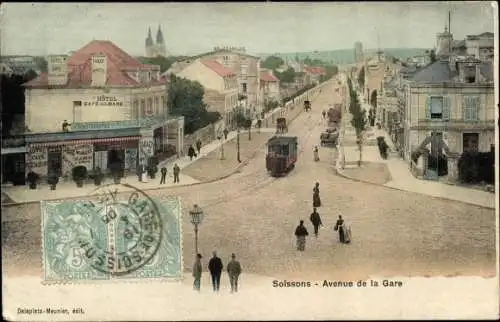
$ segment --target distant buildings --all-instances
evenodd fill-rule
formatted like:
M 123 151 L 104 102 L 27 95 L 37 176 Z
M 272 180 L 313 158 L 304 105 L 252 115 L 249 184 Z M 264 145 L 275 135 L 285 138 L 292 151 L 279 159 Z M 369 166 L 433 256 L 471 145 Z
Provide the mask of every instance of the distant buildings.
M 48 73 L 43 73 L 37 78 L 25 84 L 26 115 L 25 120 L 29 131 L 26 135 L 27 148 L 26 161 L 26 172 L 33 171 L 44 177 L 51 171 L 70 179 L 72 170 L 76 166 L 85 166 L 89 172 L 98 167 L 105 171 L 114 166 L 135 173 L 139 164 L 147 165 L 155 159 L 162 159 L 180 153 L 183 145 L 183 118 L 169 118 L 167 108 L 166 83 L 159 78 L 159 66 L 147 65 L 142 64 L 110 41 L 94 40 L 78 50 L 72 56 L 48 56 Z M 63 121 L 70 123 L 69 131 L 63 129 Z
M 158 30 L 156 36 L 156 42 L 153 40 L 151 32 L 151 28 L 148 28 L 148 35 L 145 41 L 145 45 L 146 57 L 156 57 L 161 56 L 166 57 L 167 55 L 166 47 L 162 31 L 160 26 L 159 25 Z
M 326 72 L 324 68 L 322 67 L 306 67 L 305 66 L 304 71 L 308 76 L 311 83 L 312 84 L 318 84 L 321 82 L 321 78 L 322 76 L 326 76 Z
M 208 106 L 210 110 L 219 112 L 224 117 L 226 128 L 231 129 L 234 127 L 234 117 L 235 109 L 238 105 L 238 86 L 237 75 L 229 68 L 224 66 L 214 59 L 198 58 L 191 63 L 176 75 L 193 81 L 197 81 L 205 88 L 204 101 Z

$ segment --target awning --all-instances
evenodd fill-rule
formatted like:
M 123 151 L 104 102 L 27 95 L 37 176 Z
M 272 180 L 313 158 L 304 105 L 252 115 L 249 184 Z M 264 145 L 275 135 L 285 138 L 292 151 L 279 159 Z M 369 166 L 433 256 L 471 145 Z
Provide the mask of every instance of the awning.
M 59 141 L 53 142 L 35 143 L 31 143 L 28 145 L 33 146 L 55 146 L 83 144 L 109 143 L 119 142 L 123 142 L 139 140 L 142 136 L 132 136 L 130 137 L 107 138 L 97 139 L 77 140 Z

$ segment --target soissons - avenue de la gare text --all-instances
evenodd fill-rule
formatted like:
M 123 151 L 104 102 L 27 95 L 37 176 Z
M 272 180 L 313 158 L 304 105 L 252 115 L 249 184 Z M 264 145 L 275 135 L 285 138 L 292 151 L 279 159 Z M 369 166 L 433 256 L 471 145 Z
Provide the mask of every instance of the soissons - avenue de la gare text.
M 291 281 L 283 280 L 281 281 L 275 280 L 272 281 L 273 287 L 280 287 L 278 288 L 287 287 L 313 287 L 311 286 L 350 288 L 351 287 L 366 287 L 368 286 L 373 287 L 377 287 L 381 285 L 383 287 L 403 287 L 403 281 L 393 280 L 383 280 L 380 284 L 378 281 L 370 280 L 368 284 L 366 281 L 358 281 L 357 283 L 353 281 L 333 281 L 325 280 L 322 282 L 298 281 Z

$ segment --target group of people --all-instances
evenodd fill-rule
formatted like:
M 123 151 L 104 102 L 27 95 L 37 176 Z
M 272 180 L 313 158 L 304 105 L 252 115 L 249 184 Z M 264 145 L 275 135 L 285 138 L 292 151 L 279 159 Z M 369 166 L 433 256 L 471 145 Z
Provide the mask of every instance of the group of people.
M 196 158 L 201 152 L 202 143 L 200 139 L 198 139 L 195 143 L 196 147 L 196 151 L 195 148 L 194 149 L 193 145 L 190 145 L 188 149 L 188 156 L 192 161 L 193 157 Z
M 222 273 L 224 266 L 221 259 L 218 257 L 216 252 L 214 250 L 213 255 L 208 264 L 208 269 L 210 273 L 214 293 L 220 291 L 220 282 Z M 241 265 L 236 259 L 236 255 L 232 252 L 231 259 L 226 268 L 229 278 L 231 289 L 231 293 L 236 293 L 238 290 L 238 281 L 239 277 L 242 272 Z M 193 289 L 200 292 L 201 284 L 201 280 L 203 268 L 201 261 L 202 255 L 198 253 L 196 256 L 195 262 L 193 267 L 193 271 L 192 275 L 194 279 Z
M 148 170 L 146 166 L 142 165 L 140 165 L 138 171 L 138 178 L 140 182 L 142 182 L 147 183 L 149 179 L 148 178 Z M 176 162 L 173 167 L 173 175 L 174 183 L 178 183 L 180 182 L 179 178 L 180 174 L 180 168 Z M 166 183 L 167 169 L 164 165 L 160 170 L 160 184 L 164 184 Z
M 313 211 L 310 215 L 310 220 L 314 228 L 314 234 L 317 239 L 319 233 L 319 229 L 323 224 L 320 216 L 316 208 L 321 207 L 321 203 L 319 187 L 319 182 L 316 182 L 313 188 Z M 341 215 L 339 215 L 338 219 L 334 228 L 334 230 L 338 232 L 339 236 L 339 241 L 342 243 L 350 243 L 351 239 L 351 227 L 345 223 Z M 304 220 L 300 220 L 299 224 L 296 228 L 295 233 L 297 244 L 297 250 L 304 251 L 306 243 L 306 238 L 309 234 L 304 224 Z

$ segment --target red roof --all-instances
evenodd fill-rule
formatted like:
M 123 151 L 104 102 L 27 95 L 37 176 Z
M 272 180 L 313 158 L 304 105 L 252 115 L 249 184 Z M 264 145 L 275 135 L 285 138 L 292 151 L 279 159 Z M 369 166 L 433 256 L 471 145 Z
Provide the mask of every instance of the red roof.
M 160 68 L 159 66 L 142 64 L 134 58 L 110 41 L 97 40 L 93 40 L 70 56 L 67 61 L 68 71 L 68 82 L 65 87 L 73 88 L 78 87 L 90 86 L 92 77 L 91 65 L 92 55 L 97 54 L 102 54 L 107 56 L 107 78 L 106 85 L 113 86 L 140 85 L 140 83 L 127 75 L 126 70 L 130 71 L 137 70 L 148 71 Z M 26 87 L 48 86 L 48 77 L 47 73 L 41 73 L 38 77 L 24 84 Z M 153 84 L 162 84 L 166 82 L 162 80 L 153 82 Z
M 260 80 L 268 82 L 277 82 L 280 80 L 277 77 L 269 73 L 269 71 L 260 71 Z
M 326 72 L 324 68 L 320 67 L 307 67 L 306 66 L 305 71 L 311 74 L 315 74 L 319 75 L 324 74 L 322 75 L 326 74 Z
M 219 75 L 223 77 L 234 75 L 233 71 L 231 69 L 227 68 L 215 60 L 211 60 L 203 59 L 201 61 L 203 65 L 204 65 L 215 72 Z

